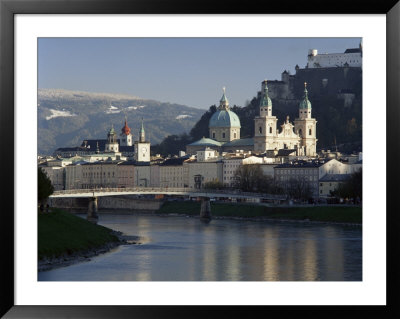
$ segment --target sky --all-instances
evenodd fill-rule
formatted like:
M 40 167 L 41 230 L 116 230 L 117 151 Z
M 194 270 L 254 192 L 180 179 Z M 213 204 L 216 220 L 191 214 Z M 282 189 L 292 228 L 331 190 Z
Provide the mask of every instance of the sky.
M 218 105 L 222 94 L 222 88 L 226 87 L 226 95 L 231 105 L 245 106 L 247 101 L 251 100 L 260 89 L 262 80 L 280 80 L 282 71 L 286 70 L 295 75 L 296 63 L 301 69 L 306 66 L 308 49 L 317 49 L 319 53 L 342 53 L 348 48 L 358 48 L 361 38 L 38 38 L 38 88 L 62 89 L 93 92 L 126 94 L 159 101 L 181 104 L 207 110 L 213 103 Z

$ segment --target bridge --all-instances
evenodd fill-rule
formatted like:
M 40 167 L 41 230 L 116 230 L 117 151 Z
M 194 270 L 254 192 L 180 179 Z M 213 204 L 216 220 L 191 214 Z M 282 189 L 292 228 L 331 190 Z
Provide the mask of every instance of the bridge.
M 201 198 L 201 204 L 200 217 L 206 219 L 210 219 L 211 217 L 210 199 L 230 198 L 243 199 L 257 199 L 260 201 L 278 201 L 280 202 L 286 199 L 285 195 L 266 194 L 249 192 L 242 192 L 239 190 L 225 190 L 203 189 L 181 188 L 171 188 L 167 187 L 163 188 L 157 187 L 136 187 L 132 188 L 106 188 L 84 189 L 78 189 L 54 191 L 50 198 L 89 198 L 88 214 L 87 219 L 93 222 L 97 222 L 98 217 L 97 214 L 97 198 L 103 196 L 139 195 L 157 195 L 182 196 L 192 198 Z

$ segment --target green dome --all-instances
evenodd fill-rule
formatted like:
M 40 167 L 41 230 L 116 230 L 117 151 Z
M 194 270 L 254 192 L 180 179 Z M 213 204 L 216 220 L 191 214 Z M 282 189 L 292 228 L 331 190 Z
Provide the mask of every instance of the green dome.
M 309 109 L 307 108 L 311 109 L 311 102 L 307 99 L 305 99 L 301 101 L 300 105 L 300 109 Z
M 114 131 L 113 124 L 111 129 L 110 129 L 108 134 L 110 135 L 114 135 L 115 133 L 115 129 Z
M 311 103 L 308 99 L 308 92 L 306 88 L 306 84 L 305 82 L 304 96 L 303 100 L 300 103 L 299 108 L 302 109 L 311 109 Z
M 264 93 L 260 101 L 260 107 L 272 107 L 272 102 L 268 94 L 268 90 L 267 83 L 266 84 L 265 82 Z
M 224 110 L 218 109 L 212 116 L 209 122 L 209 128 L 214 127 L 236 127 L 240 128 L 241 127 L 239 117 L 233 112 L 229 110 Z

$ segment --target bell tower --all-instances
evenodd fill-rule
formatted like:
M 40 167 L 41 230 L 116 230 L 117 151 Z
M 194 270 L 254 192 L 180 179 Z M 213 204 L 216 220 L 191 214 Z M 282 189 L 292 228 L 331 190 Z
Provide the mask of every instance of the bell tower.
M 272 116 L 272 102 L 269 96 L 268 91 L 267 80 L 262 82 L 263 93 L 262 93 L 259 108 L 259 116 L 255 117 L 254 149 L 254 151 L 262 153 L 268 150 L 276 148 L 275 138 L 277 134 L 277 118 L 274 116 Z
M 299 105 L 299 117 L 294 121 L 296 134 L 298 134 L 301 139 L 301 143 L 300 145 L 304 150 L 304 155 L 312 157 L 316 155 L 316 145 L 317 141 L 316 134 L 316 125 L 317 121 L 313 118 L 311 112 L 312 110 L 311 103 L 308 98 L 307 84 L 305 81 L 304 86 L 305 86 L 303 99 Z
M 112 127 L 108 133 L 107 136 L 107 141 L 105 145 L 105 152 L 112 152 L 116 153 L 119 152 L 119 145 L 117 140 L 117 136 L 114 129 L 113 124 Z
M 124 126 L 121 130 L 121 134 L 120 135 L 121 139 L 120 144 L 122 146 L 132 146 L 133 144 L 133 138 L 131 133 L 131 129 L 128 127 L 127 123 L 127 119 L 125 116 L 125 122 Z
M 135 160 L 138 162 L 150 162 L 150 142 L 146 140 L 145 136 L 145 132 L 143 123 L 143 119 L 142 117 L 141 128 L 139 134 L 139 140 L 135 142 L 135 150 L 134 148 L 135 156 Z

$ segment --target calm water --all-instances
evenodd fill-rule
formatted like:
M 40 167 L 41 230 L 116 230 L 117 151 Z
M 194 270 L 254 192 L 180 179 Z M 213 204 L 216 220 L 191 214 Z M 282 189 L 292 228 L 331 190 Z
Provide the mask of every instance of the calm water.
M 141 237 L 141 245 L 123 245 L 106 254 L 94 258 L 90 261 L 39 273 L 38 279 L 42 281 L 358 281 L 362 280 L 362 227 L 289 222 L 266 222 L 223 220 L 212 220 L 209 224 L 203 223 L 198 218 L 178 217 L 163 217 L 139 215 L 128 215 L 100 214 L 99 224 L 122 232 L 127 235 L 137 235 Z

